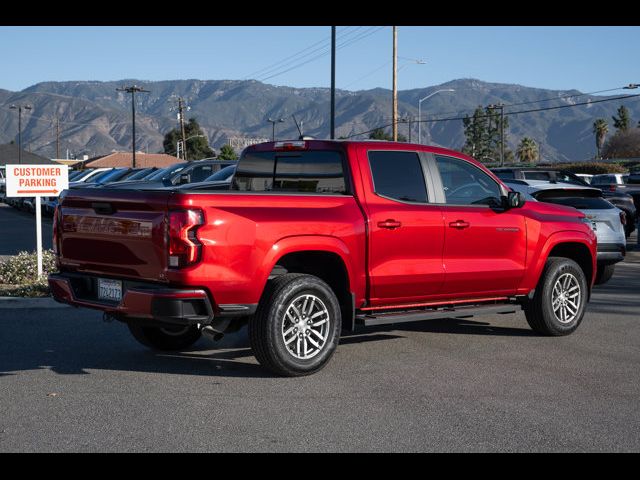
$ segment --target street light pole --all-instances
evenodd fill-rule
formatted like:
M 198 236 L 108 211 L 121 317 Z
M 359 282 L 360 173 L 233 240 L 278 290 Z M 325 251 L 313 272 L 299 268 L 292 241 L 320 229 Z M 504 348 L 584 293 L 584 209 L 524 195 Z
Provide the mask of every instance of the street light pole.
M 285 121 L 282 118 L 275 120 L 271 118 L 268 118 L 268 122 L 272 123 L 272 141 L 275 141 L 275 124 L 278 123 L 282 123 Z
M 21 117 L 23 109 L 28 110 L 32 110 L 32 107 L 28 105 L 10 105 L 10 109 L 18 109 L 18 118 L 19 122 L 18 133 L 18 141 L 19 139 L 18 148 L 18 156 L 19 164 L 21 164 L 22 152 L 22 144 L 21 133 L 22 129 L 21 124 Z
M 392 82 L 393 86 L 392 101 L 392 119 L 393 123 L 392 128 L 392 135 L 393 141 L 396 142 L 397 140 L 398 127 L 397 123 L 398 119 L 397 104 L 397 27 L 393 25 L 393 75 Z
M 132 168 L 136 168 L 136 150 L 135 143 L 136 139 L 135 130 L 135 92 L 144 93 L 149 93 L 149 91 L 135 85 L 134 85 L 130 87 L 117 88 L 116 91 L 123 91 L 131 94 L 132 102 Z
M 335 140 L 335 77 L 336 55 L 336 27 L 332 25 L 331 30 L 331 107 L 330 130 L 330 138 Z
M 453 89 L 441 89 L 434 92 L 419 100 L 419 104 L 418 108 L 419 112 L 418 119 L 419 126 L 418 127 L 418 143 L 421 144 L 421 129 L 422 125 L 421 108 L 421 103 L 426 100 L 439 93 L 444 92 L 455 92 L 455 90 Z

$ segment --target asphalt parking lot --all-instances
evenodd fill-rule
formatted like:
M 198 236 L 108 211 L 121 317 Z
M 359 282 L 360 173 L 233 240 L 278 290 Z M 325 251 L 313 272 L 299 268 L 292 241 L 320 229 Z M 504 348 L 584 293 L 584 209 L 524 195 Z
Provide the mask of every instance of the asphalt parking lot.
M 304 451 L 640 451 L 640 317 L 640 252 L 631 252 L 607 285 L 596 288 L 582 325 L 572 336 L 557 338 L 538 337 L 529 328 L 522 314 L 433 321 L 386 328 L 364 329 L 344 337 L 330 365 L 314 376 L 293 379 L 273 377 L 256 363 L 249 348 L 245 330 L 216 342 L 205 336 L 191 350 L 174 354 L 151 353 L 135 341 L 124 324 L 103 322 L 99 312 L 68 307 L 14 308 L 8 302 L 0 306 L 0 452 L 25 451 Z
M 35 215 L 24 211 L 20 211 L 4 203 L 0 203 L 0 258 L 16 254 L 21 251 L 34 251 L 36 248 L 36 226 Z M 42 215 L 43 249 L 51 249 L 52 245 L 51 236 L 52 220 Z

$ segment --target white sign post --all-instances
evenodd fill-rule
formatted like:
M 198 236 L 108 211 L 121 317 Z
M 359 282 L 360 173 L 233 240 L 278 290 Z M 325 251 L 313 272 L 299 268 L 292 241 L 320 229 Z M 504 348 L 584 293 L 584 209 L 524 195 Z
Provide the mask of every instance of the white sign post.
M 61 191 L 68 188 L 68 167 L 64 165 L 36 165 L 6 164 L 6 197 L 35 197 L 35 211 L 36 217 L 38 278 L 42 276 L 42 232 L 41 209 L 41 196 L 57 197 Z

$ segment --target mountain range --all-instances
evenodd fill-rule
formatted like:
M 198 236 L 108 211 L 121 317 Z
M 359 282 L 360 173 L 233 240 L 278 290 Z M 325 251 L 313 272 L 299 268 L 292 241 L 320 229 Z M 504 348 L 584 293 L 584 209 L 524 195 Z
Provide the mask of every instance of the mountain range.
M 273 129 L 267 118 L 285 119 L 276 125 L 278 138 L 297 138 L 299 134 L 292 116 L 301 124 L 305 135 L 328 139 L 330 125 L 329 88 L 299 88 L 269 85 L 253 80 L 190 80 L 150 81 L 125 79 L 118 81 L 85 81 L 41 82 L 18 92 L 0 89 L 0 144 L 17 140 L 18 113 L 8 107 L 14 104 L 30 105 L 33 109 L 22 113 L 22 141 L 25 149 L 49 157 L 56 157 L 56 117 L 59 122 L 60 156 L 64 158 L 67 154 L 94 156 L 131 148 L 131 95 L 115 89 L 135 84 L 150 92 L 136 94 L 136 143 L 138 151 L 161 152 L 164 133 L 177 126 L 175 106 L 177 96 L 184 97 L 190 108 L 184 117 L 197 119 L 213 147 L 218 149 L 230 141 L 239 142 L 238 138 L 270 139 Z M 458 149 L 465 143 L 461 117 L 472 112 L 478 105 L 506 103 L 505 113 L 562 106 L 572 107 L 509 115 L 507 147 L 514 150 L 522 137 L 528 136 L 540 144 L 543 161 L 573 161 L 591 159 L 596 151 L 592 126 L 595 118 L 606 118 L 613 133 L 612 118 L 621 103 L 628 107 L 635 125 L 640 116 L 640 103 L 637 98 L 599 102 L 613 97 L 586 95 L 576 90 L 549 90 L 510 84 L 490 83 L 474 79 L 458 79 L 437 86 L 398 91 L 398 109 L 400 118 L 418 118 L 418 100 L 438 90 L 451 89 L 456 91 L 438 93 L 422 103 L 422 119 L 429 120 L 454 118 L 446 121 L 399 124 L 399 133 L 408 137 L 411 126 L 411 140 L 416 141 L 421 127 L 422 142 Z M 391 124 L 391 91 L 383 88 L 357 91 L 336 90 L 336 136 L 348 136 Z M 587 101 L 596 102 L 586 105 L 575 105 Z M 368 138 L 366 133 L 354 139 Z

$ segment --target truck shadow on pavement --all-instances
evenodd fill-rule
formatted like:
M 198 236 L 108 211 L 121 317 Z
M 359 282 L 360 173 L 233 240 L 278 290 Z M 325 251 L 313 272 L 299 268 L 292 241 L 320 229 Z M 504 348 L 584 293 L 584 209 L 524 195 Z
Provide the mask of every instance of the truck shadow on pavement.
M 78 319 L 34 320 L 24 322 L 17 318 L 4 321 L 1 333 L 3 349 L 0 353 L 0 377 L 17 375 L 21 372 L 46 369 L 59 374 L 68 375 L 89 374 L 93 370 L 105 370 L 219 377 L 272 378 L 272 374 L 257 363 L 250 348 L 246 328 L 215 342 L 206 337 L 199 340 L 193 348 L 178 352 L 159 352 L 150 350 L 136 343 L 128 334 L 126 328 L 114 328 L 99 321 L 88 321 L 79 328 Z M 428 332 L 473 335 L 525 336 L 534 334 L 529 330 L 494 326 L 486 322 L 472 321 L 468 319 L 451 319 L 375 327 L 361 327 L 355 332 L 343 332 L 340 342 L 341 347 L 358 344 L 407 338 L 401 332 Z

